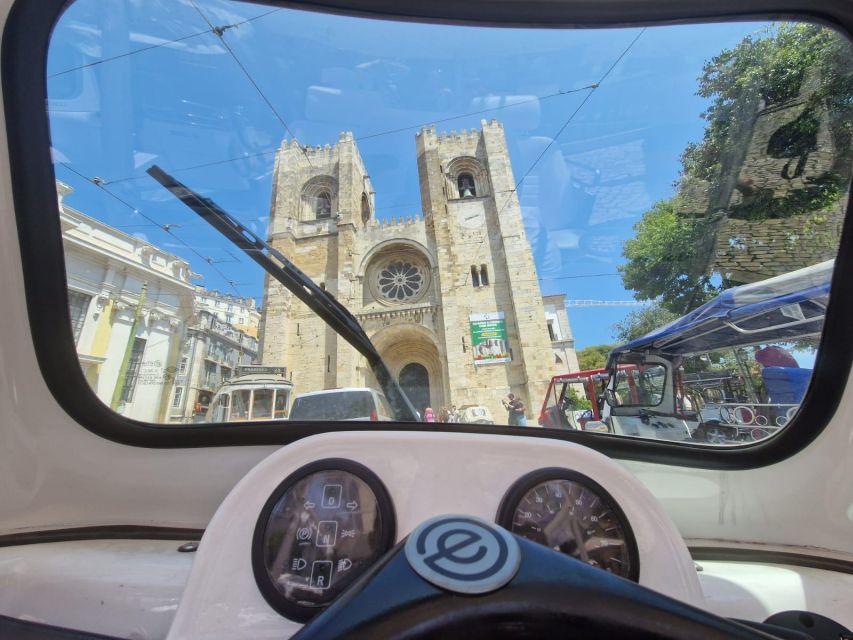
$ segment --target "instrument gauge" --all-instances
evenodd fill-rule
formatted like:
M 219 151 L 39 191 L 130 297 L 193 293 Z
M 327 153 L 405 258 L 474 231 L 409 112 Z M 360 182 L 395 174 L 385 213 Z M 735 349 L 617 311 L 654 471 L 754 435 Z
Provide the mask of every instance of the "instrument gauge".
M 510 488 L 499 507 L 497 523 L 514 533 L 622 577 L 639 581 L 639 563 L 636 542 L 629 523 L 622 509 L 604 488 L 587 476 L 567 469 L 553 468 L 538 470 L 523 477 Z
M 271 495 L 261 512 L 255 528 L 252 553 L 253 570 L 258 587 L 269 604 L 280 613 L 293 620 L 305 622 L 321 611 L 392 546 L 395 538 L 395 518 L 389 495 L 379 478 L 363 465 L 345 459 L 326 459 L 303 467 L 286 478 Z

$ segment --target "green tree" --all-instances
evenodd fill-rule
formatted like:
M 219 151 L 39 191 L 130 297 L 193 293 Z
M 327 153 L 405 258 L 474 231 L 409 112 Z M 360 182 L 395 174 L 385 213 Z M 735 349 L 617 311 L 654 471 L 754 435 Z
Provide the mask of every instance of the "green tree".
M 744 126 L 749 127 L 757 105 L 770 106 L 786 102 L 805 94 L 807 105 L 799 120 L 806 133 L 817 111 L 825 109 L 832 115 L 834 140 L 842 151 L 835 160 L 843 166 L 848 166 L 852 125 L 850 119 L 852 109 L 853 79 L 850 74 L 851 46 L 847 40 L 832 30 L 819 25 L 782 23 L 771 27 L 760 37 L 748 36 L 732 49 L 725 50 L 704 65 L 696 95 L 713 100 L 701 117 L 708 122 L 701 143 L 689 144 L 682 157 L 683 177 L 703 179 L 717 185 L 732 175 L 731 154 L 743 141 Z
M 688 145 L 681 157 L 682 168 L 675 197 L 656 203 L 635 226 L 636 236 L 624 243 L 623 254 L 627 262 L 619 268 L 625 288 L 633 291 L 637 300 L 657 300 L 663 309 L 683 315 L 735 283 L 713 273 L 717 232 L 725 216 L 754 221 L 803 215 L 804 234 L 811 232 L 809 243 L 823 242 L 823 212 L 845 194 L 853 158 L 853 76 L 849 63 L 853 49 L 844 37 L 818 24 L 782 24 L 772 25 L 763 35 L 749 37 L 705 63 L 696 93 L 711 101 L 702 118 L 707 122 L 702 140 Z M 772 157 L 792 159 L 786 172 L 801 176 L 808 154 L 815 151 L 821 118 L 827 118 L 832 136 L 834 157 L 831 169 L 822 175 L 805 177 L 803 186 L 779 196 L 770 188 L 738 181 L 757 112 L 796 100 L 803 100 L 800 115 L 773 134 L 766 152 Z M 740 199 L 732 200 L 734 190 L 740 191 Z
M 580 369 L 584 371 L 587 370 L 603 368 L 606 363 L 608 353 L 618 345 L 608 344 L 604 344 L 587 347 L 577 352 Z
M 569 387 L 567 394 L 570 400 L 572 410 L 577 411 L 587 410 L 592 408 L 592 405 L 589 399 L 584 394 L 583 396 L 574 389 Z
M 656 203 L 634 227 L 636 235 L 624 243 L 623 252 L 628 261 L 619 267 L 625 289 L 633 290 L 636 298 L 648 300 L 660 299 L 659 306 L 675 314 L 683 314 L 717 295 L 721 288 L 714 284 L 707 263 L 708 249 L 702 250 L 714 236 L 712 221 L 700 218 L 687 218 L 679 215 L 676 210 L 677 198 Z
M 622 343 L 627 343 L 640 337 L 671 322 L 680 317 L 656 303 L 653 303 L 645 307 L 631 312 L 620 322 L 614 325 L 615 337 Z

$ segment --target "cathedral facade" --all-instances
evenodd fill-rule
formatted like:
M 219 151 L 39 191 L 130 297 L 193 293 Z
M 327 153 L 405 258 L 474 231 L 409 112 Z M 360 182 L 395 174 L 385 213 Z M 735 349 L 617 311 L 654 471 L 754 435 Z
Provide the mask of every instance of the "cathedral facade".
M 502 124 L 483 120 L 479 130 L 437 135 L 434 127 L 423 129 L 415 136 L 423 217 L 378 222 L 374 215 L 374 190 L 352 134 L 343 132 L 335 146 L 307 148 L 285 141 L 277 154 L 273 180 L 269 242 L 352 311 L 418 410 L 443 406 L 485 405 L 499 423 L 508 417 L 500 402 L 510 391 L 525 401 L 528 418 L 535 418 L 551 376 L 558 372 L 533 258 L 525 234 Z M 377 386 L 365 361 L 355 350 L 277 282 L 266 277 L 261 333 L 261 357 L 264 364 L 286 366 L 297 393 L 337 387 Z

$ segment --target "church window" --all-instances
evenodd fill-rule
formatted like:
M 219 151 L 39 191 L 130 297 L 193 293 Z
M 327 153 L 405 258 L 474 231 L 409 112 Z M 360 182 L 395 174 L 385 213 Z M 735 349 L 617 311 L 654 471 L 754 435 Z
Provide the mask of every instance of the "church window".
M 484 264 L 480 265 L 471 265 L 471 279 L 473 288 L 488 286 L 490 282 L 487 265 Z
M 555 334 L 553 322 L 552 320 L 548 320 L 547 325 L 549 336 L 551 341 L 555 341 L 557 339 Z
M 461 173 L 457 179 L 457 184 L 460 198 L 471 198 L 476 197 L 476 189 L 473 176 L 469 173 Z
M 315 212 L 316 218 L 329 218 L 331 215 L 332 204 L 331 206 L 331 196 L 328 192 L 324 191 L 315 196 Z
M 363 193 L 361 199 L 361 216 L 363 224 L 367 224 L 371 216 L 370 205 L 368 197 L 366 193 Z
M 395 260 L 379 271 L 378 282 L 379 292 L 388 299 L 394 301 L 403 301 L 413 298 L 422 288 L 424 281 L 424 276 L 419 265 L 403 260 Z

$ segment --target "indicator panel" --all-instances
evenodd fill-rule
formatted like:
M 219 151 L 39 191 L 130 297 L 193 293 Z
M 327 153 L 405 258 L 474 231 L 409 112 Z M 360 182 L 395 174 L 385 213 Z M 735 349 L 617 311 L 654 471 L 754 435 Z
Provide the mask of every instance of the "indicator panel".
M 367 468 L 349 460 L 333 459 L 317 462 L 302 468 L 282 482 L 267 502 L 257 523 L 253 543 L 253 566 L 257 583 L 268 602 L 278 611 L 293 620 L 306 621 L 319 612 L 393 545 L 395 524 L 390 498 L 380 480 Z
M 555 468 L 538 470 L 522 478 L 511 487 L 500 506 L 496 522 L 512 532 L 620 576 L 639 581 L 639 563 L 636 542 L 628 521 L 620 507 L 604 488 L 583 474 L 564 469 Z

